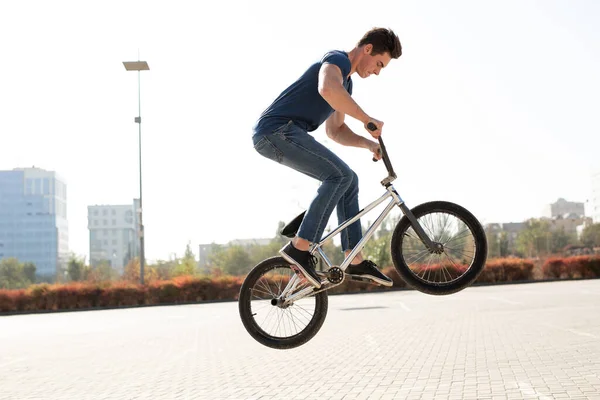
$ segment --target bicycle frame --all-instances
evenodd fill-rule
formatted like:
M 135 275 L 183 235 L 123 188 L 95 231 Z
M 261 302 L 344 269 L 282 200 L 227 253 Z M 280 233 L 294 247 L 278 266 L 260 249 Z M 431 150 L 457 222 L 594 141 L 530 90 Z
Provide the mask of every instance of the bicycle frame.
M 388 198 L 390 201 L 383 211 L 368 229 L 365 233 L 362 238 L 352 250 L 339 267 L 344 272 L 356 255 L 360 252 L 379 226 L 395 206 L 399 206 L 403 213 L 409 220 L 417 235 L 427 247 L 432 252 L 438 249 L 439 244 L 432 242 L 391 183 L 396 177 L 381 137 L 379 137 L 379 141 L 382 152 L 382 157 L 385 165 L 388 171 L 388 176 L 380 182 L 386 189 L 386 193 L 363 209 L 355 216 L 345 221 L 334 230 L 323 238 L 319 243 L 312 244 L 309 250 L 312 255 L 318 254 L 330 269 L 333 265 L 324 252 L 322 248 L 325 243 L 353 223 L 371 211 L 382 203 Z M 284 305 L 289 304 L 306 296 L 318 293 L 323 290 L 327 290 L 342 283 L 333 284 L 328 281 L 322 282 L 325 287 L 317 290 L 312 287 L 305 288 L 289 296 L 287 295 L 293 292 L 300 281 L 299 275 L 294 275 L 290 280 L 280 295 Z

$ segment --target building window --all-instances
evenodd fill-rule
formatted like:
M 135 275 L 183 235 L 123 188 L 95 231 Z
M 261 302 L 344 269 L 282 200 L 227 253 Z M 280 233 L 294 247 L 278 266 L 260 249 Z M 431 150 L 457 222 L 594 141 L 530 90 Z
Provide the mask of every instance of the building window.
M 98 226 L 98 220 L 94 220 L 93 223 L 94 221 L 94 226 Z
M 108 222 L 105 218 L 103 221 L 103 225 L 105 226 L 109 223 Z
M 115 226 L 116 226 L 116 219 L 113 219 L 112 221 L 112 225 Z
M 114 208 L 112 211 L 112 215 L 115 216 L 116 215 L 116 211 Z
M 99 212 L 98 214 L 98 210 L 94 210 L 93 214 L 94 216 L 98 216 Z
M 103 209 L 103 216 L 106 216 L 108 212 L 108 210 L 107 209 Z
M 133 223 L 133 212 L 130 210 L 128 210 L 125 214 L 125 221 L 130 224 Z

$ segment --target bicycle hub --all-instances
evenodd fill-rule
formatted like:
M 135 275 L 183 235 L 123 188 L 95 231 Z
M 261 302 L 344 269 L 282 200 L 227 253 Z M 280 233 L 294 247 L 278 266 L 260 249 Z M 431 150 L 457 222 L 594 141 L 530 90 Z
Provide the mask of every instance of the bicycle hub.
M 333 284 L 337 284 L 343 281 L 344 277 L 344 272 L 338 267 L 333 267 L 328 270 L 327 275 L 327 279 Z

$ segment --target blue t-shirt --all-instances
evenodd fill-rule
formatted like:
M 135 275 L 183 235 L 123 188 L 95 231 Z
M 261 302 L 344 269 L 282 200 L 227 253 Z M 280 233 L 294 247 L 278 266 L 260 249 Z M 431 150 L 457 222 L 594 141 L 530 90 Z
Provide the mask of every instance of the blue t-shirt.
M 344 86 L 350 95 L 352 94 L 352 82 L 350 77 L 351 63 L 346 52 L 335 50 L 327 53 L 320 60 L 309 67 L 300 78 L 282 92 L 266 110 L 260 116 L 253 129 L 253 134 L 258 136 L 272 133 L 277 128 L 292 120 L 295 124 L 309 132 L 316 130 L 334 111 L 318 92 L 318 77 L 321 66 L 325 63 L 337 65 L 341 70 L 344 81 Z

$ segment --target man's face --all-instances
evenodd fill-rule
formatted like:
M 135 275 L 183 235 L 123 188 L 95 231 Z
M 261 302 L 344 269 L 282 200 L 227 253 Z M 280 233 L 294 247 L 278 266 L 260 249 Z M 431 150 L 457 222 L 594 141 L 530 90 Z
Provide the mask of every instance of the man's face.
M 388 65 L 391 60 L 391 55 L 386 52 L 382 54 L 375 55 L 371 55 L 372 51 L 372 45 L 369 44 L 363 47 L 363 56 L 360 61 L 357 67 L 357 72 L 361 78 L 367 78 L 372 74 L 379 75 L 380 71 Z

